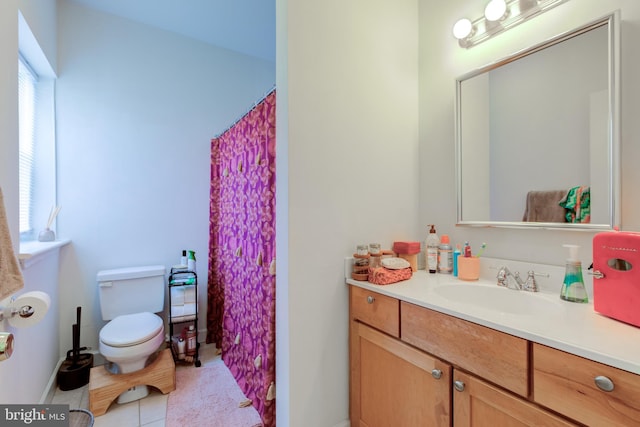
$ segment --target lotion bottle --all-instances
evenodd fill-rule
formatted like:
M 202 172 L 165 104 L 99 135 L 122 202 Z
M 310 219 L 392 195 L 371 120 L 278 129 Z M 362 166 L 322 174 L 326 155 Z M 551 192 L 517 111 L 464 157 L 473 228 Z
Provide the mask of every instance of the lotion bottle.
M 579 246 L 566 244 L 562 246 L 569 248 L 569 257 L 566 261 L 566 267 L 563 285 L 561 291 L 560 298 L 569 302 L 588 303 L 588 295 L 585 288 L 582 272 L 582 268 L 581 263 L 578 259 L 577 254 Z
M 430 230 L 427 238 L 425 243 L 426 261 L 427 268 L 428 272 L 434 274 L 437 272 L 438 264 L 438 250 L 440 242 L 436 232 L 435 225 L 430 225 Z

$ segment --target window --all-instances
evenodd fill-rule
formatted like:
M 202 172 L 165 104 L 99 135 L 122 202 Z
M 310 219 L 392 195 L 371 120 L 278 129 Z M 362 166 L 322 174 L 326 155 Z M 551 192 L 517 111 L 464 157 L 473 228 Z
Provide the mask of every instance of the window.
M 34 174 L 34 156 L 36 120 L 36 108 L 37 98 L 36 93 L 37 75 L 20 56 L 18 77 L 19 89 L 19 229 L 21 235 L 32 234 L 33 226 Z

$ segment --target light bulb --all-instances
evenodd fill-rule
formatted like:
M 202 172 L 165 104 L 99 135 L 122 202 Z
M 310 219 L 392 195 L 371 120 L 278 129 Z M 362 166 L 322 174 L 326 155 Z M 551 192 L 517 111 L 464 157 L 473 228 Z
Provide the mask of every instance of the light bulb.
M 466 38 L 471 34 L 472 30 L 472 24 L 470 20 L 466 18 L 458 20 L 455 24 L 453 28 L 453 34 L 456 38 L 460 40 Z
M 487 5 L 485 9 L 485 18 L 489 21 L 497 21 L 501 19 L 505 16 L 507 10 L 507 6 L 505 0 L 491 0 Z

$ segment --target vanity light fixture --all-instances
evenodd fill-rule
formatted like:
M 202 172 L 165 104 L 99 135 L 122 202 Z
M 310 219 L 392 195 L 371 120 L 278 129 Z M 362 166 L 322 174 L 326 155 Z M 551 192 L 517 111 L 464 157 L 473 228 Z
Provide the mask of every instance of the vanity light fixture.
M 491 0 L 487 5 L 485 9 L 485 13 L 484 13 L 486 20 L 491 21 L 498 21 L 506 17 L 507 13 L 507 5 L 505 0 Z
M 461 19 L 457 21 L 453 28 L 454 35 L 458 40 L 460 46 L 464 48 L 469 48 L 478 44 L 502 32 L 567 1 L 568 0 L 490 0 L 485 9 L 485 15 L 473 21 L 466 18 Z

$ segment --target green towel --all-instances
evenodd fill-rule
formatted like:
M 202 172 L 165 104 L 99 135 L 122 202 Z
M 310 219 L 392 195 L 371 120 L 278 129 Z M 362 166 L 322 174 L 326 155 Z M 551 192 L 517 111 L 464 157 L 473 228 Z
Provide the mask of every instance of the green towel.
M 565 217 L 567 222 L 572 223 L 590 223 L 590 187 L 584 186 L 578 186 L 570 189 L 565 197 L 559 203 L 559 205 L 566 209 Z

